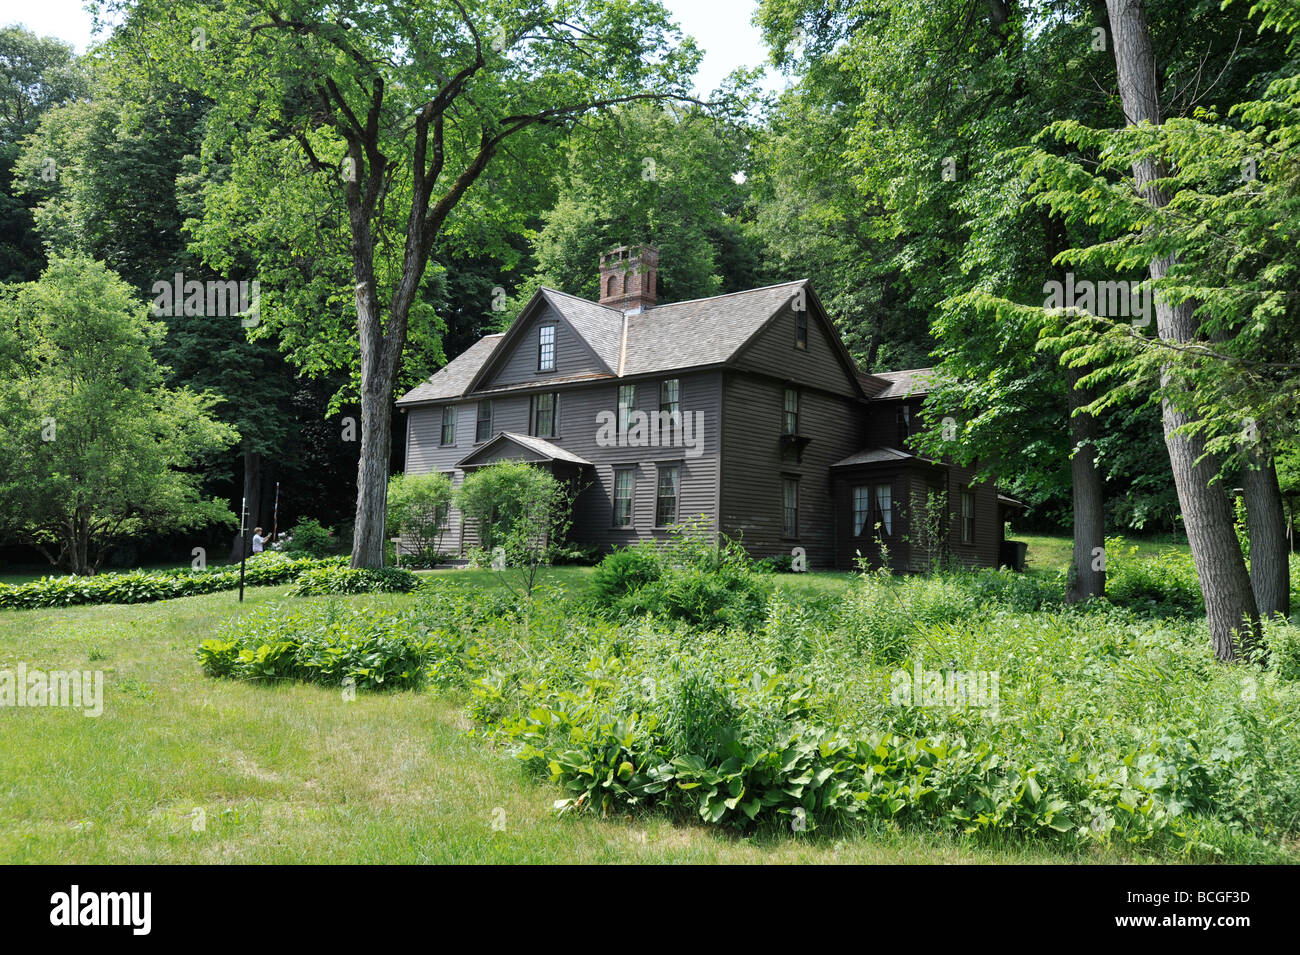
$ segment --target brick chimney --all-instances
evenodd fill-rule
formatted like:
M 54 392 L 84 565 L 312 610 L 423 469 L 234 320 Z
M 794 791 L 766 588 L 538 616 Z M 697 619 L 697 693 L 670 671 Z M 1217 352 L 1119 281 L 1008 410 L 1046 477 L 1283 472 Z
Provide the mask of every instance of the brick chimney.
M 637 311 L 653 307 L 656 303 L 656 291 L 658 256 L 658 248 L 652 245 L 645 244 L 615 248 L 600 256 L 600 290 L 599 303 L 629 311 Z

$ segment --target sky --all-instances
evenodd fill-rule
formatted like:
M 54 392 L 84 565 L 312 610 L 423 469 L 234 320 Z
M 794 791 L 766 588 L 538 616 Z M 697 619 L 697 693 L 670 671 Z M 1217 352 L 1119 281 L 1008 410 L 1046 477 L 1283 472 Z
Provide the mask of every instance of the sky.
M 766 59 L 766 51 L 761 41 L 759 30 L 750 21 L 757 6 L 756 0 L 662 0 L 684 32 L 695 37 L 705 55 L 696 79 L 696 95 L 707 95 L 736 67 L 762 65 Z M 83 6 L 83 0 L 0 0 L 0 25 L 20 23 L 40 35 L 52 35 L 72 44 L 78 52 L 84 52 L 91 40 L 91 18 Z M 767 88 L 774 90 L 782 85 L 778 75 L 769 69 Z

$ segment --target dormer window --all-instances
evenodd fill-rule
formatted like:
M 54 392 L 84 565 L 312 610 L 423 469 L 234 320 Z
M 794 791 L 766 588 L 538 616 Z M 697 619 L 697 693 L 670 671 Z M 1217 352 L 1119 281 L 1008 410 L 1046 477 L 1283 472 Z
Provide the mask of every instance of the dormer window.
M 543 372 L 555 370 L 555 325 L 544 325 L 539 328 L 538 353 L 538 371 Z

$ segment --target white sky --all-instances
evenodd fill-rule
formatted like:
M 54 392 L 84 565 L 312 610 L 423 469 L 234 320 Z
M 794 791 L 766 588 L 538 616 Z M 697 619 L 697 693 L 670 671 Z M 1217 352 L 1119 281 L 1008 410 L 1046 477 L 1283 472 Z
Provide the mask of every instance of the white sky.
M 696 94 L 705 95 L 712 91 L 729 72 L 739 66 L 756 66 L 765 63 L 766 53 L 757 28 L 750 22 L 757 6 L 756 0 L 662 0 L 684 32 L 695 37 L 705 55 L 696 79 Z M 90 31 L 91 17 L 83 6 L 83 0 L 0 0 L 0 25 L 19 23 L 40 35 L 52 35 L 72 44 L 78 52 L 84 52 L 92 38 Z M 778 75 L 770 70 L 766 87 L 777 90 L 783 84 Z

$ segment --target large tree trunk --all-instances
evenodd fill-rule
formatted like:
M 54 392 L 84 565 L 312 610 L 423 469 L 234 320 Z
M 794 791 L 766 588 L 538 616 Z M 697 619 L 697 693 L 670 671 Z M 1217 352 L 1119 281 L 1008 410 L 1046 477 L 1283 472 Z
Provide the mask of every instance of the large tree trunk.
M 1235 535 L 1232 512 L 1223 490 L 1211 484 L 1218 471 L 1216 460 L 1205 456 L 1203 439 L 1177 431 L 1192 419 L 1184 412 L 1162 399 L 1164 433 L 1178 496 L 1205 604 L 1215 652 L 1221 660 L 1234 660 L 1239 650 L 1252 646 L 1259 618 L 1241 550 Z M 1143 0 L 1106 0 L 1122 105 L 1129 123 L 1161 123 L 1157 86 L 1157 71 Z M 1174 306 L 1156 299 L 1157 330 L 1160 337 L 1177 342 L 1191 341 L 1198 331 L 1192 302 Z M 1163 171 L 1153 158 L 1134 163 L 1135 186 L 1154 207 L 1164 206 L 1169 200 L 1154 184 Z M 1153 281 L 1163 278 L 1172 262 L 1172 256 L 1151 261 L 1149 271 Z M 1171 375 L 1166 368 L 1161 375 L 1162 390 L 1168 383 Z
M 1290 590 L 1286 518 L 1275 467 L 1271 456 L 1261 451 L 1254 455 L 1254 467 L 1246 466 L 1241 477 L 1247 516 L 1247 525 L 1250 549 L 1250 580 L 1260 616 L 1269 617 L 1278 612 L 1287 618 L 1290 613 Z
M 1098 428 L 1095 417 L 1087 413 L 1075 414 L 1075 410 L 1090 403 L 1094 397 L 1090 390 L 1079 388 L 1080 371 L 1072 368 L 1067 370 L 1071 416 L 1069 422 L 1073 455 L 1071 463 L 1073 513 L 1073 559 L 1067 587 L 1067 602 L 1073 603 L 1104 595 L 1106 577 L 1104 560 L 1099 560 L 1096 550 L 1105 546 L 1104 489 L 1100 470 L 1096 463 Z
M 387 483 L 391 450 L 392 384 L 372 379 L 372 387 L 362 392 L 361 452 L 358 468 L 357 503 L 351 564 L 355 568 L 379 568 L 383 566 Z

